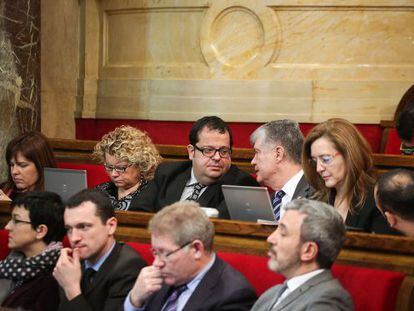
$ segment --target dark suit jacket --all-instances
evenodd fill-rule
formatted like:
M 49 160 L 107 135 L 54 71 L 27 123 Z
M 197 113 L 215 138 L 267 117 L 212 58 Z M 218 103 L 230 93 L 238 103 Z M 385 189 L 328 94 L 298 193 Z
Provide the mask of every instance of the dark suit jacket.
M 298 184 L 296 187 L 292 200 L 294 199 L 301 198 L 309 198 L 312 194 L 312 189 L 308 182 L 307 181 L 304 175 L 303 175 Z
M 150 182 L 145 190 L 143 190 L 140 200 L 140 204 L 139 208 L 133 209 L 131 205 L 131 210 L 139 210 L 141 211 L 156 212 L 160 210 L 164 207 L 180 200 L 184 188 L 191 175 L 192 161 L 181 162 L 163 163 L 157 168 L 154 179 Z M 229 171 L 220 178 L 216 183 L 209 185 L 199 198 L 198 203 L 204 207 L 212 207 L 218 209 L 220 218 L 230 218 L 221 188 L 221 185 L 233 185 L 258 186 L 258 183 L 248 174 L 239 170 L 236 166 L 231 165 Z
M 366 201 L 361 210 L 356 214 L 352 214 L 348 212 L 345 223 L 349 230 L 355 229 L 364 231 L 365 232 L 381 234 L 398 234 L 398 232 L 392 229 L 388 224 L 384 216 L 380 212 L 376 206 L 373 193 L 373 190 L 369 190 Z M 333 191 L 329 199 L 329 204 L 333 205 L 335 201 L 335 194 Z
M 6 297 L 1 305 L 2 307 L 17 308 L 19 307 L 26 310 L 39 311 L 53 311 L 57 310 L 59 303 L 59 287 L 51 272 L 46 272 L 24 283 L 15 289 L 15 291 L 11 293 Z
M 121 310 L 123 307 L 123 303 L 130 290 L 131 290 L 140 271 L 146 264 L 136 252 L 128 246 L 121 243 L 117 243 L 111 253 L 99 269 L 94 278 L 91 288 L 87 291 L 68 301 L 62 289 L 61 290 L 61 302 L 59 307 L 59 311 L 87 311 L 92 310 L 101 311 L 105 311 Z
M 202 311 L 225 310 L 232 310 L 236 311 L 250 310 L 257 298 L 254 290 L 250 284 L 241 273 L 232 268 L 232 267 L 216 256 L 215 261 L 213 265 L 200 282 L 192 294 L 184 307 L 183 311 Z M 150 297 L 146 305 L 145 311 L 160 311 L 171 293 L 171 287 L 164 285 L 159 292 Z
M 292 310 L 299 311 L 334 311 L 332 310 L 350 311 L 354 310 L 352 299 L 350 296 L 337 280 L 333 278 L 330 271 L 326 270 L 310 279 L 288 295 L 274 308 L 272 308 L 283 292 L 282 284 L 273 287 L 266 291 L 253 306 L 252 311 L 288 311 Z

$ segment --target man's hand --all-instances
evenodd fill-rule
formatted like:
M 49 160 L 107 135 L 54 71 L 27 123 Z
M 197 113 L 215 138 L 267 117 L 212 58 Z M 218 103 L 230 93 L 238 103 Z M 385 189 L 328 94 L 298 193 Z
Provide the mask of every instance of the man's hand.
M 82 271 L 79 256 L 79 252 L 77 248 L 73 249 L 65 248 L 61 250 L 61 253 L 53 272 L 53 275 L 59 284 L 64 290 L 68 300 L 71 300 L 80 294 L 81 294 L 80 284 Z
M 160 290 L 162 285 L 163 281 L 159 268 L 153 266 L 149 266 L 143 268 L 138 276 L 136 281 L 131 291 L 130 296 L 130 300 L 133 305 L 138 308 L 143 306 L 146 300 L 154 293 Z

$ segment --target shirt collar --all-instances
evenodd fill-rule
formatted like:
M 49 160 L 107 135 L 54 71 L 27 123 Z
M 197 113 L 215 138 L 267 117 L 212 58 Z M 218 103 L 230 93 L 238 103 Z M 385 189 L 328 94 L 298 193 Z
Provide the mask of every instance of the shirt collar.
M 187 187 L 191 187 L 195 185 L 195 184 L 199 182 L 198 181 L 195 176 L 194 173 L 194 168 L 192 168 L 191 171 L 190 179 L 187 181 L 186 186 Z
M 287 281 L 287 285 L 288 289 L 292 292 L 293 291 L 299 287 L 307 281 L 313 277 L 323 272 L 325 270 L 323 269 L 318 269 L 313 271 L 297 276 L 292 278 Z
M 95 264 L 91 264 L 88 260 L 85 260 L 85 270 L 89 268 L 91 268 L 96 271 L 100 271 L 99 270 L 101 266 L 110 254 L 114 248 L 116 243 L 115 240 L 114 242 L 110 249 L 102 256 L 101 257 Z
M 297 186 L 304 174 L 303 170 L 301 170 L 293 176 L 283 187 L 282 190 L 291 198 L 292 198 L 297 187 Z

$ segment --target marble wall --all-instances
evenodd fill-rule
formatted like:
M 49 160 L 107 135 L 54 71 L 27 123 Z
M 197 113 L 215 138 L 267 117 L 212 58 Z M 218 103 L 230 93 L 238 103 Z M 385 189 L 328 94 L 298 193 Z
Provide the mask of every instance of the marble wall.
M 40 129 L 40 24 L 40 0 L 2 0 L 0 4 L 0 156 L 0 182 L 6 178 L 7 166 L 4 156 L 7 143 L 20 132 Z
M 377 123 L 382 119 L 390 119 L 400 97 L 414 80 L 414 3 L 410 0 L 321 0 L 317 1 L 309 0 L 120 0 L 63 0 L 59 1 L 43 0 L 42 6 L 42 119 L 58 121 L 42 123 L 42 130 L 52 137 L 74 137 L 74 116 L 82 118 L 105 118 L 191 121 L 208 114 L 218 114 L 228 121 L 261 122 L 281 118 L 290 118 L 303 122 L 319 122 L 331 117 L 342 117 L 356 123 Z

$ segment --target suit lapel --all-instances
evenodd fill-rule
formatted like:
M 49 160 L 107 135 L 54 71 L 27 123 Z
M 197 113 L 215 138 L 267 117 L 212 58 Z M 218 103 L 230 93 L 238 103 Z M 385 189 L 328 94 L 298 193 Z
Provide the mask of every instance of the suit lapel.
M 192 294 L 184 307 L 183 311 L 194 311 L 199 310 L 200 302 L 205 301 L 211 296 L 222 272 L 224 266 L 222 261 L 216 256 L 215 260 L 213 265 L 203 278 L 195 289 L 195 290 Z
M 113 265 L 117 260 L 119 256 L 121 248 L 120 244 L 116 242 L 114 248 L 96 273 L 93 279 L 92 283 L 85 292 L 86 295 L 93 291 L 96 288 L 101 284 L 103 284 L 103 279 L 108 276 L 108 271 L 110 271 Z M 84 261 L 82 264 L 82 271 L 84 271 Z M 82 278 L 84 277 L 84 273 L 82 273 Z
M 144 310 L 153 311 L 151 310 L 157 311 L 161 310 L 164 305 L 166 302 L 169 296 L 171 291 L 171 287 L 167 285 L 164 284 L 159 292 L 154 295 L 149 301 L 147 306 Z
M 193 166 L 189 166 L 182 174 L 178 174 L 175 180 L 171 185 L 171 187 L 167 187 L 168 191 L 166 198 L 169 198 L 169 202 L 166 205 L 179 201 L 183 192 L 187 182 L 190 178 L 191 174 L 191 167 Z
M 310 187 L 306 180 L 304 175 L 303 175 L 300 180 L 296 188 L 292 199 L 302 198 L 306 198 L 309 197 L 310 193 Z
M 321 283 L 329 280 L 333 278 L 332 277 L 330 270 L 326 270 L 313 277 L 300 286 L 295 290 L 284 298 L 275 309 L 271 309 L 274 310 L 282 310 L 287 307 L 286 311 L 291 309 L 288 307 L 290 303 L 294 302 L 299 297 L 304 294 L 310 289 L 315 286 Z

